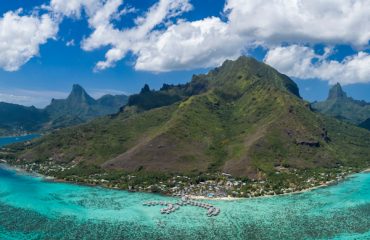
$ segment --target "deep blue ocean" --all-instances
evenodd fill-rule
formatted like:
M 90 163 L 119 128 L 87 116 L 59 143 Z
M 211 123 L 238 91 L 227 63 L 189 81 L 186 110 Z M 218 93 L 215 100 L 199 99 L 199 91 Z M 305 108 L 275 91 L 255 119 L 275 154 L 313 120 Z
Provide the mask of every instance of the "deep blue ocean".
M 176 201 L 178 199 L 153 194 L 141 193 L 131 193 L 123 191 L 61 183 L 56 183 L 47 181 L 41 177 L 20 172 L 3 165 L 0 169 L 0 239 L 84 239 L 88 240 L 149 239 L 307 239 L 370 239 L 370 173 L 362 173 L 354 175 L 339 184 L 302 193 L 280 196 L 228 201 L 205 201 L 213 204 L 221 209 L 221 215 L 211 218 L 206 216 L 205 210 L 190 206 L 182 207 L 175 213 L 168 215 L 162 215 L 159 211 L 161 207 L 147 207 L 142 205 L 143 201 L 154 200 Z

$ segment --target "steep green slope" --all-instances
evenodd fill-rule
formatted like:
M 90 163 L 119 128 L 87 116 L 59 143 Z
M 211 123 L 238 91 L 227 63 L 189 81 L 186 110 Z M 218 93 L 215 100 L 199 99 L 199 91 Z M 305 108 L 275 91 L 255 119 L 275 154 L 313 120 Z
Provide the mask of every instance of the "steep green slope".
M 26 132 L 34 131 L 41 127 L 44 122 L 47 121 L 48 117 L 46 113 L 34 107 L 27 107 L 19 105 L 0 102 L 0 135 L 14 134 Z
M 62 163 L 77 169 L 81 166 L 98 166 L 103 168 L 127 171 L 142 171 L 154 173 L 176 173 L 223 172 L 242 177 L 257 178 L 274 175 L 277 167 L 283 166 L 290 169 L 306 169 L 329 168 L 340 165 L 361 167 L 370 165 L 370 132 L 313 112 L 309 104 L 301 99 L 296 84 L 291 80 L 270 67 L 251 58 L 242 57 L 235 61 L 227 61 L 220 67 L 205 75 L 194 76 L 189 84 L 170 87 L 166 86 L 154 94 L 146 87 L 117 115 L 98 119 L 87 124 L 59 131 L 36 141 L 20 153 L 19 157 L 25 161 L 54 162 Z M 178 96 L 179 100 L 172 103 L 161 101 L 165 106 L 157 105 L 145 107 L 150 98 L 150 93 L 155 102 L 159 95 L 166 95 Z
M 357 125 L 363 122 L 370 117 L 370 103 L 366 103 L 365 101 L 359 101 L 347 96 L 347 95 L 341 88 L 340 84 L 337 84 L 330 89 L 329 95 L 326 101 L 313 103 L 312 106 L 314 109 L 326 115 L 330 116 L 353 123 L 353 124 Z

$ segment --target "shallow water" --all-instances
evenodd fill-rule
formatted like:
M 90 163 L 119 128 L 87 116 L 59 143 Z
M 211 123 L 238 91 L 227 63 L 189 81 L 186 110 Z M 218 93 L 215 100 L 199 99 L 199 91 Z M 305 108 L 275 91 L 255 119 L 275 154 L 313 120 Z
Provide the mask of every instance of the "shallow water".
M 370 173 L 362 173 L 354 175 L 349 179 L 337 185 L 299 194 L 232 201 L 210 201 L 216 206 L 221 208 L 221 213 L 218 217 L 210 218 L 206 216 L 206 211 L 195 207 L 182 207 L 177 211 L 169 215 L 161 215 L 159 211 L 161 206 L 149 207 L 142 206 L 143 201 L 157 200 L 176 201 L 177 199 L 153 194 L 135 193 L 61 183 L 53 183 L 45 181 L 41 178 L 14 171 L 3 166 L 0 169 L 0 239 L 128 239 L 370 239 Z

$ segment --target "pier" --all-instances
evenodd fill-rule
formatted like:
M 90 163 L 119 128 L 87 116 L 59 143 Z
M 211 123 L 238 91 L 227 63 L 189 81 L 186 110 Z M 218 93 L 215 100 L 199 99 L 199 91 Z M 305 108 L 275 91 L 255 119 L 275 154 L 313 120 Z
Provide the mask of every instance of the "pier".
M 214 217 L 220 214 L 221 210 L 213 205 L 197 201 L 192 200 L 186 196 L 182 196 L 180 200 L 180 201 L 174 203 L 162 201 L 148 201 L 143 203 L 144 206 L 149 206 L 147 207 L 154 206 L 165 206 L 165 208 L 160 209 L 160 213 L 163 214 L 170 214 L 175 212 L 181 208 L 179 207 L 188 206 L 192 206 L 196 207 L 203 208 L 207 210 L 206 215 L 209 217 Z

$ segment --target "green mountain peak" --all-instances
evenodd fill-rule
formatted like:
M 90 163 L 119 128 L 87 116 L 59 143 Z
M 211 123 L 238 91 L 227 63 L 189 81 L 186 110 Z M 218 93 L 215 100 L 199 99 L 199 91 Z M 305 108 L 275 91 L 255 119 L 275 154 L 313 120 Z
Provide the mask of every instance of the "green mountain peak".
M 343 90 L 340 84 L 338 83 L 330 89 L 329 94 L 327 100 L 320 102 L 316 102 L 312 104 L 312 108 L 319 112 L 335 118 L 349 122 L 353 124 L 358 125 L 365 121 L 366 119 L 370 118 L 370 104 L 364 101 L 356 100 L 348 96 Z
M 71 92 L 67 99 L 69 102 L 80 105 L 81 104 L 86 104 L 91 105 L 96 103 L 96 100 L 91 97 L 85 90 L 83 87 L 77 84 L 74 84 Z
M 222 172 L 253 179 L 274 176 L 277 166 L 285 166 L 292 169 L 313 169 L 334 167 L 339 164 L 354 166 L 370 162 L 369 155 L 370 133 L 363 129 L 325 117 L 311 110 L 307 103 L 299 97 L 298 87 L 291 79 L 265 64 L 247 57 L 242 57 L 234 61 L 228 61 L 207 74 L 195 75 L 189 83 L 178 85 L 165 85 L 158 91 L 150 90 L 149 86 L 145 86 L 142 92 L 131 96 L 126 107 L 114 116 L 104 117 L 76 127 L 63 129 L 39 139 L 31 146 L 19 153 L 19 157 L 28 161 L 62 161 L 65 165 L 82 168 L 73 170 L 70 175 L 84 170 L 84 166 L 94 166 L 107 171 L 113 170 L 129 172 L 141 171 L 164 174 L 189 174 Z M 278 175 L 283 179 L 287 175 Z
M 177 85 L 164 84 L 162 88 L 158 91 L 151 90 L 146 83 L 139 93 L 130 96 L 127 106 L 122 110 L 132 110 L 132 107 L 140 111 L 147 110 L 163 106 L 167 106 L 193 96 L 208 92 L 213 92 L 221 96 L 230 100 L 236 99 L 242 96 L 252 88 L 260 87 L 260 88 L 280 90 L 294 95 L 300 99 L 299 90 L 295 82 L 288 77 L 280 73 L 271 67 L 250 57 L 243 56 L 234 61 L 228 59 L 219 67 L 212 70 L 207 74 L 193 75 L 192 79 L 189 83 Z
M 338 83 L 336 84 L 330 89 L 328 97 L 328 100 L 333 99 L 338 99 L 347 98 L 347 95 L 343 90 L 340 84 L 341 83 Z
M 68 123 L 71 122 L 75 125 L 75 123 L 79 123 L 90 120 L 96 117 L 116 113 L 126 102 L 128 97 L 117 95 L 119 96 L 106 95 L 101 98 L 97 100 L 93 98 L 85 91 L 83 87 L 77 84 L 74 84 L 71 92 L 66 99 L 53 100 L 50 105 L 45 108 L 45 109 L 51 117 L 53 123 L 56 119 L 58 122 L 58 127 L 62 121 L 64 126 L 72 125 Z
M 215 80 L 209 84 L 212 85 L 219 86 L 223 88 L 239 88 L 239 91 L 242 91 L 252 85 L 263 85 L 266 87 L 273 87 L 278 88 L 281 90 L 287 91 L 299 97 L 300 97 L 299 91 L 298 87 L 295 82 L 285 75 L 280 73 L 270 66 L 253 58 L 245 56 L 240 56 L 237 60 L 233 61 L 229 60 L 225 61 L 221 66 L 211 71 L 211 72 L 207 75 Z

